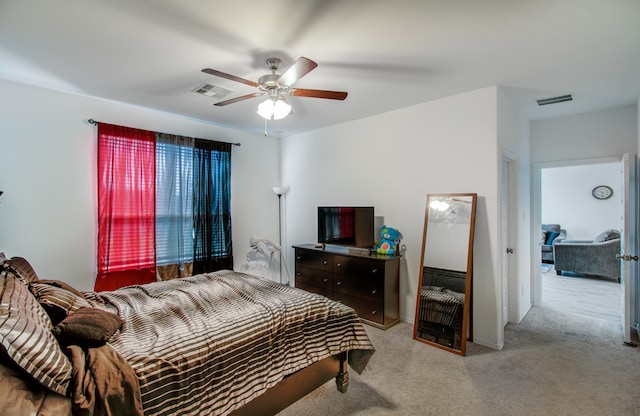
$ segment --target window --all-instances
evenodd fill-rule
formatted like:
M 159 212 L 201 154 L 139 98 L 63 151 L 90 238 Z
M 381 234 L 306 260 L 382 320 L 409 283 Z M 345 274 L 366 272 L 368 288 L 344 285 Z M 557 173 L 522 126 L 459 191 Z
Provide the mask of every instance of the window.
M 156 280 L 157 267 L 174 266 L 181 276 L 233 267 L 231 236 L 230 197 L 230 144 L 153 132 L 99 123 L 98 129 L 98 274 L 94 290 L 111 290 L 124 285 L 145 283 Z
M 156 215 L 155 219 L 156 233 L 156 265 L 163 266 L 175 264 L 182 268 L 193 260 L 194 245 L 193 218 L 193 139 L 172 137 L 168 135 L 158 135 L 156 143 Z

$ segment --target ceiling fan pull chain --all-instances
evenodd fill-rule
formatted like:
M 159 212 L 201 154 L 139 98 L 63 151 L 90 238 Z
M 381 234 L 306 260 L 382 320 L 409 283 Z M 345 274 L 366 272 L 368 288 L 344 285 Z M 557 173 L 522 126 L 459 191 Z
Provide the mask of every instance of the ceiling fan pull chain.
M 267 120 L 265 117 L 264 122 L 264 137 L 268 137 L 267 128 Z

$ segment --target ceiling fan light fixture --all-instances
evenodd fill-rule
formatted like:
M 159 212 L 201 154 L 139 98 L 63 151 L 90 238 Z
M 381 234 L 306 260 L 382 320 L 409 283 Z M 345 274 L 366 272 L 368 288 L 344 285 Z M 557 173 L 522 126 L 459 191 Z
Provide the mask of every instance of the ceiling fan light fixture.
M 291 111 L 291 106 L 281 97 L 276 99 L 268 98 L 258 106 L 257 113 L 262 117 L 268 120 L 279 120 L 286 117 Z

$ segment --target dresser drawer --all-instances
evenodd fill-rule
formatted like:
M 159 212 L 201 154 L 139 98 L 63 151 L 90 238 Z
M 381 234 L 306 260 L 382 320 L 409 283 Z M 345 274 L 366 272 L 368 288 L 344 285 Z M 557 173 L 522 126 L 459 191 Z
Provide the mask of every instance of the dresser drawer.
M 295 287 L 306 291 L 324 296 L 328 298 L 331 298 L 331 294 L 329 290 L 312 285 L 309 285 L 305 283 L 296 281 L 295 283 Z
M 366 277 L 371 277 L 384 276 L 384 262 L 372 260 L 336 255 L 333 259 L 333 273 L 338 274 L 351 275 L 365 278 Z
M 352 296 L 342 293 L 334 293 L 334 299 L 354 309 L 360 318 L 382 325 L 385 323 L 384 314 L 384 309 L 383 304 L 368 301 L 364 299 Z
M 332 276 L 330 272 L 296 265 L 295 276 L 295 283 L 296 287 L 299 287 L 299 283 L 316 287 L 328 293 L 331 293 L 332 287 Z
M 333 288 L 334 292 L 342 293 L 367 300 L 368 301 L 382 304 L 384 301 L 384 276 L 381 274 L 376 276 L 348 275 L 335 274 L 333 278 Z
M 301 266 L 325 271 L 330 272 L 332 271 L 332 256 L 324 252 L 300 249 L 295 249 L 295 261 L 296 267 Z

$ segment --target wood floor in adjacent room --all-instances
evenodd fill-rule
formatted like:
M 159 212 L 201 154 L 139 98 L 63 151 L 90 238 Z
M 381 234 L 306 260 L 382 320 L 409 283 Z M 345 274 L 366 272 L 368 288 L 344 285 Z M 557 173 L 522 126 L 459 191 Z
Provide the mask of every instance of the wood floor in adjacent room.
M 544 265 L 542 277 L 542 301 L 541 306 L 590 317 L 618 322 L 621 318 L 621 285 L 614 280 L 606 280 L 591 276 L 587 276 L 564 271 L 562 276 L 558 276 L 552 265 Z

